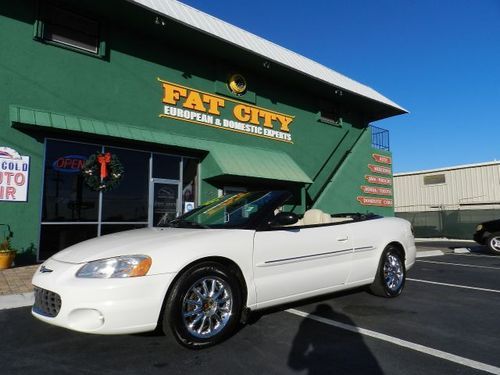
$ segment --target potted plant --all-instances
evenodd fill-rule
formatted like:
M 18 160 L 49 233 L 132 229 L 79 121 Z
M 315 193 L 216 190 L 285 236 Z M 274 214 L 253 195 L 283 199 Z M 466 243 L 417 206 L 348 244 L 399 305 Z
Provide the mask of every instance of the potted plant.
M 4 224 L 0 224 L 7 227 L 7 234 L 4 239 L 0 243 L 0 270 L 10 268 L 15 258 L 16 252 L 11 246 L 12 233 L 9 225 Z

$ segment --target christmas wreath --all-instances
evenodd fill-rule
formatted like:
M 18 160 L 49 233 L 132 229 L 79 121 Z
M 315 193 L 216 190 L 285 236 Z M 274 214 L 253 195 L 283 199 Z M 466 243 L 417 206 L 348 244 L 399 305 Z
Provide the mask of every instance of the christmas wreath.
M 89 156 L 82 169 L 82 174 L 85 182 L 89 188 L 95 191 L 109 191 L 119 185 L 123 176 L 124 170 L 123 166 L 116 155 L 109 153 L 101 153 L 97 152 Z

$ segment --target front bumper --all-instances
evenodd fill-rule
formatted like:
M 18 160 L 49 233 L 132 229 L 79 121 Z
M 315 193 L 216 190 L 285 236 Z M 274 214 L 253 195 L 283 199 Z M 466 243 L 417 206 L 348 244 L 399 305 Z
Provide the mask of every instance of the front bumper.
M 33 278 L 32 282 L 35 287 L 60 295 L 60 307 L 49 314 L 35 305 L 32 311 L 33 316 L 47 323 L 81 332 L 100 334 L 124 334 L 150 331 L 156 328 L 163 301 L 169 286 L 175 275 L 174 273 L 119 279 L 96 279 L 76 278 L 75 274 L 83 264 L 66 263 L 49 259 L 42 265 L 53 271 L 41 273 L 39 268 Z
M 474 241 L 482 245 L 484 245 L 491 234 L 490 232 L 486 231 L 478 231 L 474 233 L 473 237 Z

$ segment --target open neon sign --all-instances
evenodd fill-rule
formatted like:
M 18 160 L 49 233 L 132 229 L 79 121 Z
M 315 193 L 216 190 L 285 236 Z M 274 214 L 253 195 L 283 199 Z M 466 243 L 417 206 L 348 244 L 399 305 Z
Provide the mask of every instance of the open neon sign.
M 87 156 L 77 155 L 65 155 L 67 156 L 62 156 L 55 160 L 52 164 L 52 168 L 56 171 L 64 173 L 79 173 L 83 167 L 87 159 Z

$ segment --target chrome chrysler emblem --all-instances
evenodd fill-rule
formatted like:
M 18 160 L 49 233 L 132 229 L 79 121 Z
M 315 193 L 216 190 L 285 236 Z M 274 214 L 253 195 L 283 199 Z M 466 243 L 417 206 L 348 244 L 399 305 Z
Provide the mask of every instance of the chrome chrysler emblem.
M 43 265 L 40 268 L 39 272 L 42 273 L 48 273 L 53 272 L 53 270 L 48 268 Z

